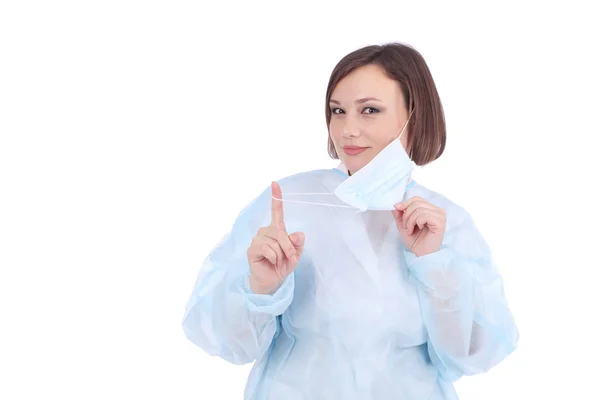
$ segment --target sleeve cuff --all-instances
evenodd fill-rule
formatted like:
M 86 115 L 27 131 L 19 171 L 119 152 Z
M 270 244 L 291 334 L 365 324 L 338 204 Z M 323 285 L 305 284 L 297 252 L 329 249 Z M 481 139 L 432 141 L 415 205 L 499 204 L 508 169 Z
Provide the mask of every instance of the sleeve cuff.
M 413 253 L 407 249 L 403 250 L 406 263 L 410 273 L 416 278 L 425 283 L 427 280 L 427 275 L 432 272 L 445 270 L 449 264 L 451 256 L 450 251 L 447 247 L 443 246 L 440 250 L 420 257 Z
M 454 252 L 446 246 L 442 246 L 442 248 L 436 252 L 419 257 L 407 249 L 403 250 L 406 263 L 409 272 L 409 276 L 423 286 L 429 291 L 434 293 L 436 297 L 447 299 L 454 295 L 463 287 L 470 282 L 471 274 L 467 265 L 454 262 L 455 257 Z
M 290 305 L 293 299 L 294 288 L 295 286 L 294 273 L 291 273 L 284 281 L 277 291 L 272 294 L 256 294 L 250 289 L 249 275 L 243 274 L 241 285 L 241 289 L 245 296 L 247 308 L 252 312 L 268 314 L 277 316 L 283 314 Z

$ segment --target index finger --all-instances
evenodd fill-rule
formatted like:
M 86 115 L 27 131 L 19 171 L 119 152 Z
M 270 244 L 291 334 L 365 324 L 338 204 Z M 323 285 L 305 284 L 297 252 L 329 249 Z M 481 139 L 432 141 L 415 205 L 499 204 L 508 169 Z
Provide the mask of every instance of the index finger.
M 394 206 L 397 210 L 401 211 L 409 206 L 416 201 L 422 200 L 420 197 L 416 196 L 399 203 L 395 204 L 395 206 Z
M 272 182 L 271 186 L 272 192 L 272 216 L 271 225 L 272 225 L 280 229 L 285 230 L 284 218 L 283 213 L 282 190 L 277 182 Z

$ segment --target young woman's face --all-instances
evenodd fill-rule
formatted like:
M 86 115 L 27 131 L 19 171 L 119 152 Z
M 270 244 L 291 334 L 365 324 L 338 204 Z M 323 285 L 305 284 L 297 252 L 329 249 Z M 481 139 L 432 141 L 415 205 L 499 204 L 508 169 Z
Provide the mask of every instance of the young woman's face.
M 368 163 L 383 149 L 395 139 L 397 139 L 408 118 L 407 108 L 398 82 L 387 77 L 379 65 L 368 65 L 356 69 L 340 81 L 334 89 L 331 96 L 329 105 L 331 112 L 331 118 L 329 126 L 329 132 L 340 160 L 348 169 L 353 175 Z M 407 127 L 401 138 L 401 142 L 407 152 L 407 140 L 408 136 Z

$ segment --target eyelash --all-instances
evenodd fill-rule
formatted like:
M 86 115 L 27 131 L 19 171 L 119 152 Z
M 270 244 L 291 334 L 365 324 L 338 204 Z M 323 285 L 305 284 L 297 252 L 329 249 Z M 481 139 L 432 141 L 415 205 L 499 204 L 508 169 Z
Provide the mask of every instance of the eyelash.
M 364 111 L 366 109 L 371 109 L 376 111 L 369 113 L 366 114 L 375 114 L 380 112 L 380 110 L 374 107 L 366 107 L 362 110 Z M 333 115 L 340 115 L 334 111 L 339 109 L 341 108 L 332 108 L 331 111 Z

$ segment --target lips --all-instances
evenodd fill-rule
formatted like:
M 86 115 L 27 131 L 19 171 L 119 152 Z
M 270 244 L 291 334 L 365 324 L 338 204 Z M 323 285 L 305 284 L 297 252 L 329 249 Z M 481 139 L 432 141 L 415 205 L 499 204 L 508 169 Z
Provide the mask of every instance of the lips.
M 357 155 L 365 151 L 369 147 L 350 146 L 344 146 L 343 149 L 344 153 L 348 155 Z

